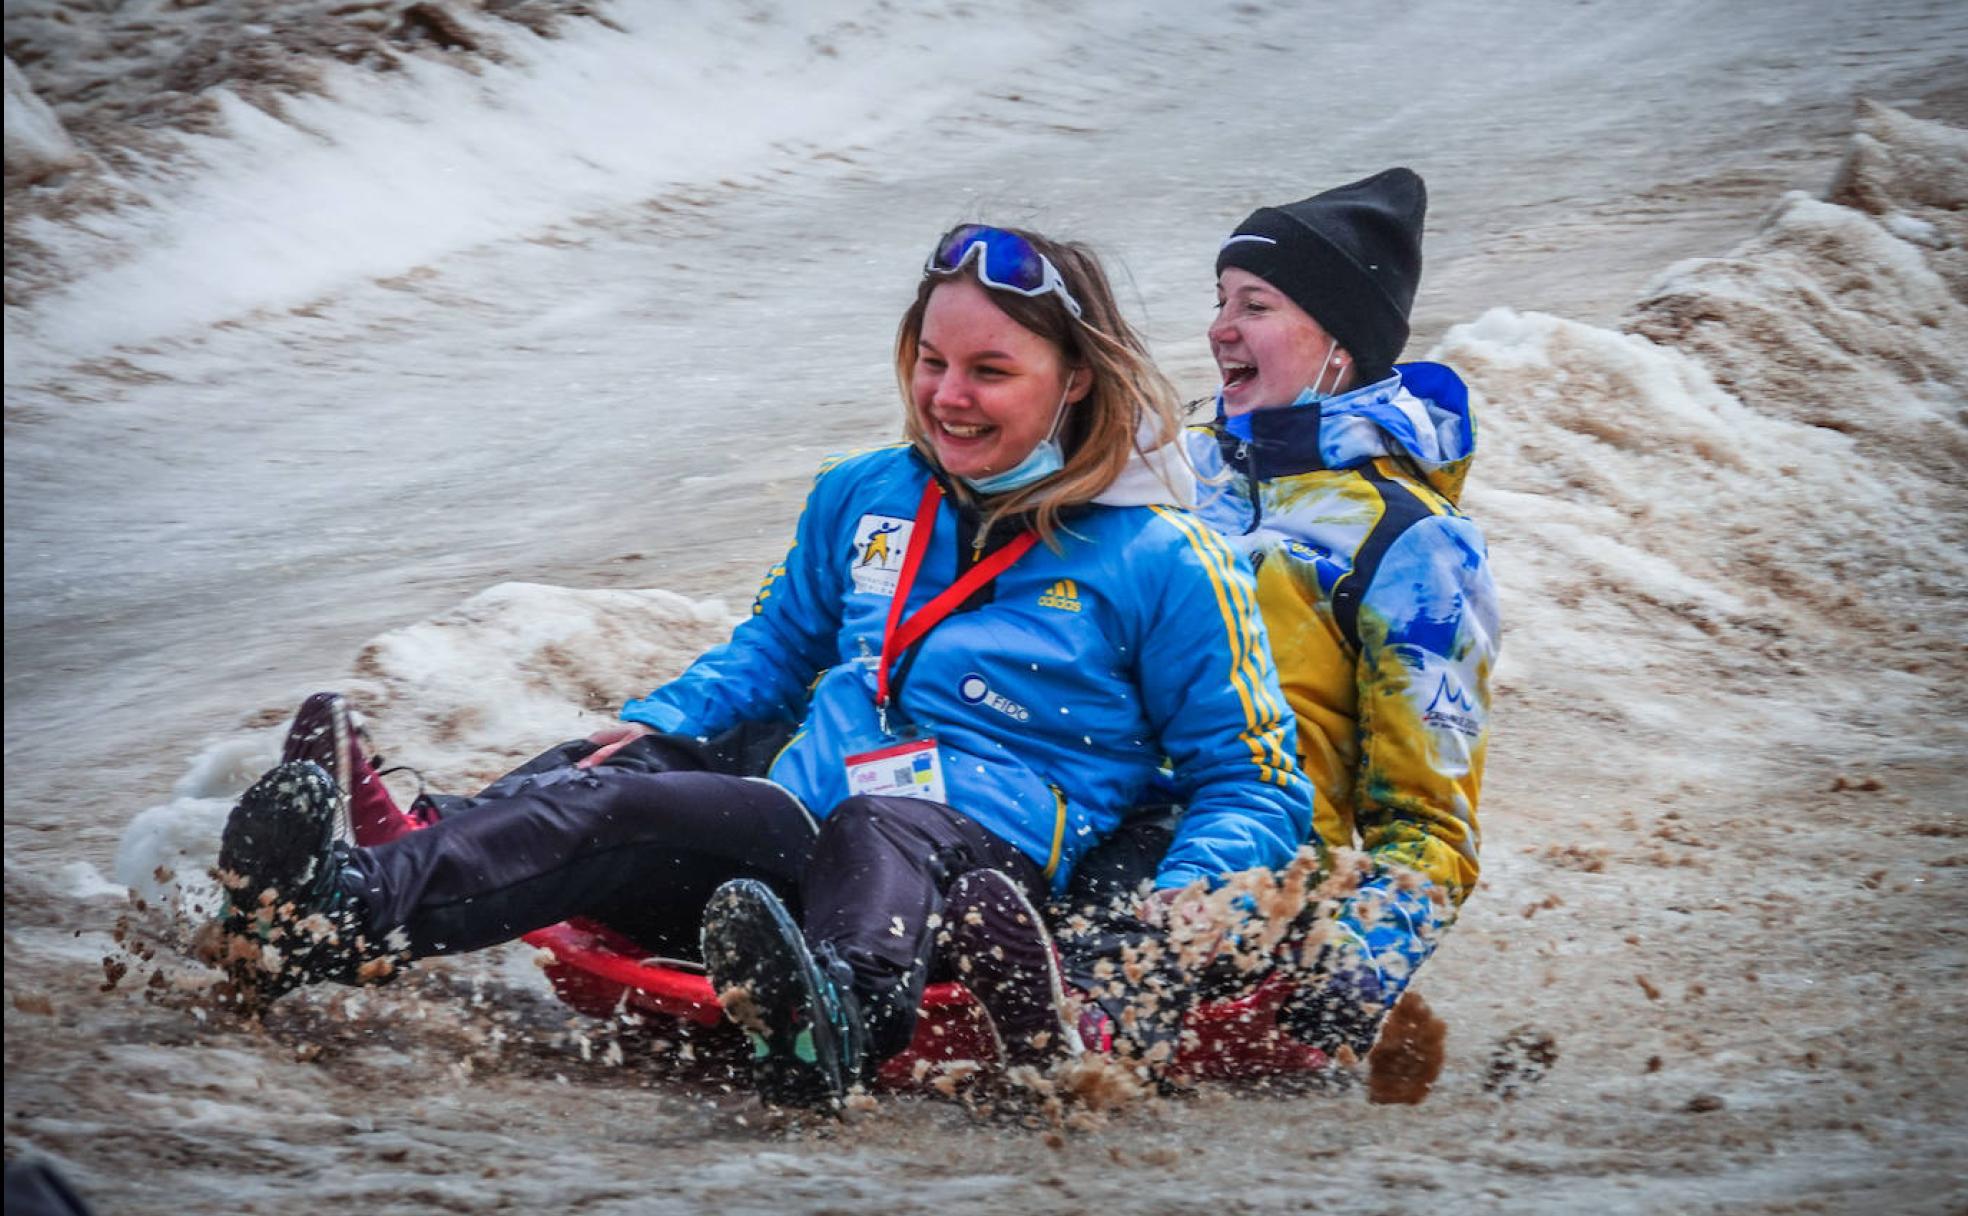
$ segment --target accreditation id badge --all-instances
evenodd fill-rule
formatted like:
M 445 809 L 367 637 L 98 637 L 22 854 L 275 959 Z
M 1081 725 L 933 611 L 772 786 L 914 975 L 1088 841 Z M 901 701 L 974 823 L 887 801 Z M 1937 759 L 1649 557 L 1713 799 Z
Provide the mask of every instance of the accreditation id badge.
M 897 744 L 873 751 L 847 756 L 844 762 L 850 795 L 920 798 L 938 802 L 947 802 L 939 757 L 934 738 L 926 738 Z

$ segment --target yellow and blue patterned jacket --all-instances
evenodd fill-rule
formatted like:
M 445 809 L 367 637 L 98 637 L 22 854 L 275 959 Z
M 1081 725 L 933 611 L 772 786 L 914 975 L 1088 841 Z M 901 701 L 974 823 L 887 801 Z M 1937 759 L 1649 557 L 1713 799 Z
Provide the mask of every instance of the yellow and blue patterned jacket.
M 1435 363 L 1402 364 L 1388 379 L 1321 402 L 1256 411 L 1189 431 L 1190 451 L 1203 482 L 1198 512 L 1252 561 L 1282 688 L 1296 717 L 1300 764 L 1315 789 L 1314 835 L 1325 847 L 1361 846 L 1379 869 L 1340 918 L 1392 1000 L 1475 883 L 1479 873 L 1477 804 L 1488 732 L 1490 674 L 1498 652 L 1499 615 L 1483 534 L 1455 505 L 1475 447 L 1466 389 L 1453 371 Z

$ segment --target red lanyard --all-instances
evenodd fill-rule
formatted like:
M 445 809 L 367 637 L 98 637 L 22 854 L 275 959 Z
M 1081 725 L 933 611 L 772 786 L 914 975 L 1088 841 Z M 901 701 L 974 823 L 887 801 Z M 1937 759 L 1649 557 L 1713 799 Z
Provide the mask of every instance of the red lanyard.
M 907 600 L 930 542 L 942 493 L 940 485 L 932 476 L 923 492 L 886 622 L 877 675 L 877 707 L 885 720 L 890 697 L 889 682 L 890 665 L 980 588 L 995 579 L 1030 550 L 1039 538 L 1029 529 L 978 563 L 907 619 L 902 619 Z

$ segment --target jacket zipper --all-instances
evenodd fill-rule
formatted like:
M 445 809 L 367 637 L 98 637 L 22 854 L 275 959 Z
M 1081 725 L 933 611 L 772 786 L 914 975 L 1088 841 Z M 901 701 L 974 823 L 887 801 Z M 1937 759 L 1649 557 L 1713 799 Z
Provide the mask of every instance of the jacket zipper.
M 1243 534 L 1248 535 L 1256 531 L 1263 518 L 1263 505 L 1259 482 L 1254 473 L 1254 462 L 1250 460 L 1249 442 L 1240 439 L 1231 457 L 1232 462 L 1244 475 L 1252 508 L 1252 514 Z
M 1055 821 L 1048 861 L 1043 871 L 1043 877 L 1050 881 L 1055 875 L 1062 861 L 1063 842 L 1068 820 L 1068 801 L 1059 786 L 1048 783 L 1048 787 L 1055 799 Z

